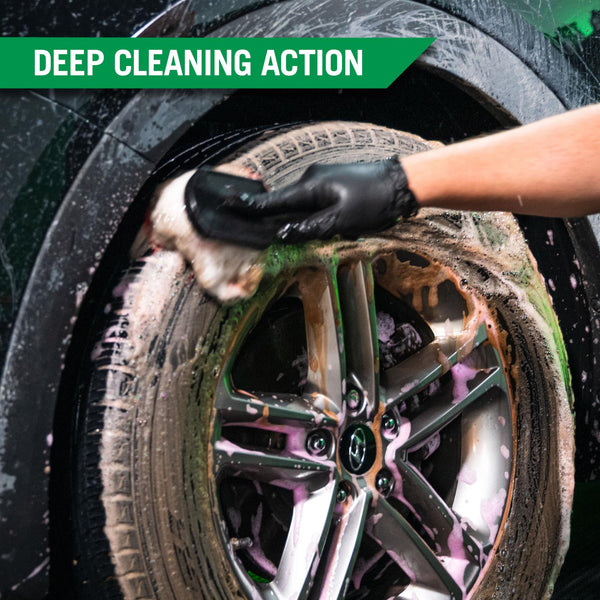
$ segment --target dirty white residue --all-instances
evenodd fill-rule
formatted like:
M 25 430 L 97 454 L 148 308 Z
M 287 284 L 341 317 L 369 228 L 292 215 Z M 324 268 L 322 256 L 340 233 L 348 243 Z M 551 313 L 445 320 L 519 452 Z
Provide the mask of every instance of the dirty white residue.
M 477 375 L 479 371 L 459 362 L 451 369 L 453 380 L 453 397 L 452 404 L 456 404 L 464 400 L 469 394 L 468 382 L 472 380 Z
M 571 274 L 570 277 L 571 288 L 576 289 L 577 287 L 577 280 L 574 274 Z
M 15 476 L 10 475 L 6 473 L 0 472 L 0 495 L 7 491 L 11 491 L 15 489 L 15 483 L 16 479 Z
M 461 525 L 455 518 L 452 530 L 449 534 L 447 542 L 450 553 L 450 558 L 461 561 L 466 560 L 465 550 L 463 540 L 463 533 Z M 452 577 L 459 583 L 459 579 L 455 577 Z
M 14 312 L 16 308 L 15 302 L 17 295 L 16 287 L 13 268 L 9 260 L 8 255 L 4 246 L 0 238 L 0 263 L 4 268 L 9 283 L 11 299 L 11 311 Z
M 453 579 L 460 588 L 464 595 L 466 593 L 465 578 L 465 572 L 467 567 L 470 563 L 466 558 L 444 557 L 440 557 L 440 561 Z
M 75 298 L 75 302 L 76 308 L 80 307 L 83 300 L 88 289 L 88 284 L 85 282 L 81 282 L 76 285 Z
M 50 558 L 46 557 L 38 566 L 33 569 L 29 575 L 28 575 L 22 580 L 11 587 L 11 591 L 15 591 L 24 583 L 28 580 L 33 578 L 49 565 Z
M 495 495 L 488 499 L 482 500 L 480 507 L 480 513 L 490 532 L 489 537 L 490 544 L 494 542 L 498 529 L 501 516 L 502 516 L 506 500 L 507 493 L 505 489 L 501 487 Z
M 471 485 L 475 483 L 477 479 L 477 475 L 476 472 L 465 464 L 462 467 L 458 475 L 458 480 L 468 485 Z
M 378 311 L 376 316 L 377 318 L 377 336 L 380 341 L 385 343 L 390 341 L 391 337 L 395 334 L 396 330 L 395 322 L 392 316 L 382 311 Z
M 251 527 L 253 539 L 253 544 L 246 551 L 251 555 L 253 560 L 270 576 L 274 578 L 277 573 L 277 568 L 268 557 L 267 558 L 262 549 L 260 539 L 260 531 L 262 523 L 263 513 L 263 506 L 261 502 L 258 507 L 257 511 L 253 517 L 251 517 Z

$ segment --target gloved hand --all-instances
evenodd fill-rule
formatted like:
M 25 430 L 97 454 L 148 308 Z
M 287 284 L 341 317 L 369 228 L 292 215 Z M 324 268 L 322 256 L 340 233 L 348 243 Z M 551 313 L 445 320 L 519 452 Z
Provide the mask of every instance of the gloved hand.
M 241 211 L 255 217 L 279 216 L 289 213 L 292 217 L 275 233 L 275 239 L 285 243 L 296 243 L 316 239 L 328 239 L 336 235 L 352 238 L 380 231 L 394 225 L 399 217 L 407 217 L 415 215 L 418 209 L 417 201 L 409 188 L 406 175 L 397 157 L 374 162 L 325 165 L 313 165 L 308 168 L 297 183 L 275 191 L 251 195 L 243 199 L 243 206 L 236 207 Z

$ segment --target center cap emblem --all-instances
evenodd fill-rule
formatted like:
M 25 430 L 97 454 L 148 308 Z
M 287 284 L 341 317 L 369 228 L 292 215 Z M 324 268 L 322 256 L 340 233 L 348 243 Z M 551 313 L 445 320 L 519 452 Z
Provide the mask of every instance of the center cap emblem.
M 362 428 L 358 428 L 350 435 L 349 456 L 349 463 L 353 471 L 359 471 L 363 465 L 366 455 L 367 445 L 365 433 Z
M 375 459 L 376 453 L 375 437 L 371 431 L 367 426 L 360 424 L 355 424 L 346 429 L 340 440 L 340 457 L 346 469 L 354 474 L 361 474 L 366 472 L 372 465 Z

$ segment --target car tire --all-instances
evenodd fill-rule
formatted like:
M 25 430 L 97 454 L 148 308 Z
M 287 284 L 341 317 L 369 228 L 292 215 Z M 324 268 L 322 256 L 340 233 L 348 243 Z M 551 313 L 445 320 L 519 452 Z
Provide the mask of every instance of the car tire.
M 558 325 L 541 279 L 514 217 L 501 213 L 477 214 L 429 209 L 377 237 L 268 250 L 264 280 L 254 298 L 224 306 L 200 291 L 181 256 L 143 244 L 133 249 L 132 264 L 117 281 L 92 356 L 90 382 L 79 394 L 79 431 L 75 438 L 75 500 L 82 596 L 123 599 L 337 598 L 547 598 L 566 549 L 573 484 L 573 431 L 565 353 Z M 334 122 L 303 126 L 254 141 L 227 160 L 233 167 L 255 171 L 274 189 L 297 179 L 309 164 L 373 160 L 421 151 L 435 145 L 410 134 L 361 123 Z M 286 370 L 286 344 L 297 337 L 299 317 L 306 323 L 306 357 L 296 347 L 296 372 Z M 293 391 L 262 387 L 261 374 L 273 362 Z M 437 405 L 436 428 L 414 433 Z M 349 458 L 354 443 L 363 453 L 358 465 Z M 323 336 L 324 321 L 337 335 Z M 383 334 L 393 315 L 394 330 Z M 406 374 L 421 373 L 416 383 Z M 473 405 L 462 402 L 475 393 Z

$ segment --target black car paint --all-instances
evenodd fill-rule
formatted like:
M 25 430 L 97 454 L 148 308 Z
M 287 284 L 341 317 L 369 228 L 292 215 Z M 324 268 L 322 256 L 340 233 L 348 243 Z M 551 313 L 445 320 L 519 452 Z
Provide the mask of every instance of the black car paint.
M 61 375 L 79 308 L 94 299 L 85 297 L 95 270 L 129 206 L 167 150 L 193 126 L 195 120 L 218 105 L 228 93 L 221 91 L 201 92 L 162 91 L 54 92 L 5 92 L 0 99 L 11 141 L 0 148 L 0 164 L 11 166 L 4 172 L 6 196 L 0 208 L 0 295 L 0 354 L 5 360 L 0 417 L 0 507 L 0 595 L 4 598 L 41 598 L 48 586 L 48 489 L 53 422 Z M 570 302 L 558 297 L 556 305 L 564 332 L 576 327 L 578 331 L 569 349 L 572 371 L 579 374 L 586 367 L 591 376 L 575 389 L 580 413 L 591 423 L 597 416 L 597 373 L 591 368 L 593 348 L 579 342 L 581 331 L 599 329 L 594 307 L 598 298 L 592 273 L 573 268 L 573 256 L 584 266 L 598 259 L 597 246 L 586 221 L 547 223 L 563 246 L 557 256 L 569 265 L 549 258 L 541 227 L 529 224 L 530 240 L 543 272 L 554 277 L 573 271 L 582 285 L 574 294 L 581 312 L 575 315 Z M 568 109 L 600 99 L 599 85 L 577 71 L 533 29 L 499 3 L 438 1 L 427 3 L 442 10 L 434 14 L 442 22 L 445 13 L 454 14 L 522 58 Z M 149 1 L 132 9 L 118 3 L 82 4 L 74 15 L 66 2 L 52 2 L 36 13 L 32 7 L 4 11 L 2 35 L 130 35 L 163 10 L 165 2 Z M 234 0 L 223 2 L 189 2 L 173 7 L 144 30 L 146 35 L 217 35 L 221 26 L 242 15 L 240 27 L 271 28 L 275 21 L 266 19 L 278 6 L 257 10 L 271 3 Z M 319 27 L 309 35 L 331 35 L 342 9 L 354 14 L 350 3 L 318 2 Z M 480 92 L 451 71 L 460 54 L 438 58 L 438 63 L 450 67 L 445 75 L 480 99 Z M 499 105 L 491 121 L 503 124 L 513 122 Z M 364 2 L 355 10 L 375 14 L 382 2 Z M 467 53 L 472 42 L 461 30 L 457 44 Z M 585 425 L 578 428 L 578 440 L 588 444 L 590 437 Z M 584 465 L 599 454 L 597 445 L 587 450 Z M 288 26 L 286 35 L 303 35 L 300 27 Z M 303 20 L 314 19 L 315 2 Z M 578 470 L 589 477 L 598 467 Z M 314 109 L 308 118 L 321 118 L 320 109 Z M 419 7 L 414 3 L 404 2 L 402 7 Z

